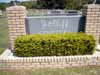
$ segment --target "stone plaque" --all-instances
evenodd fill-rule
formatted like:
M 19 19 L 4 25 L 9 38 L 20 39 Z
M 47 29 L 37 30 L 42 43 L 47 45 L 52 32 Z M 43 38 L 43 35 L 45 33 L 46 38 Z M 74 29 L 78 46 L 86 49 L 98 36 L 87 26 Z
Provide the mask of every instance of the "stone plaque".
M 26 24 L 27 32 L 30 34 L 35 34 L 42 33 L 40 34 L 45 33 L 56 33 L 71 32 L 76 32 L 80 31 L 79 27 L 83 27 L 81 26 L 84 25 L 82 22 L 80 23 L 82 16 L 80 15 L 74 16 L 76 15 L 72 16 L 41 16 L 27 17 L 26 20 Z

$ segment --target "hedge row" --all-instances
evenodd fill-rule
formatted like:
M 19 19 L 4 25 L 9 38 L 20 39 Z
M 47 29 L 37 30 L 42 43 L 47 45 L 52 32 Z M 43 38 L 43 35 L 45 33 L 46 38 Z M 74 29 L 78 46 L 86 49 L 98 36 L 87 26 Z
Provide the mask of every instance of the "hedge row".
M 94 36 L 83 34 L 85 33 L 65 33 L 61 34 L 41 34 L 27 35 L 18 37 L 15 41 L 14 49 L 15 49 L 14 55 L 22 57 L 40 56 L 60 56 L 75 55 L 80 55 L 91 54 L 93 53 L 95 49 L 94 50 L 96 43 L 95 45 L 95 41 L 93 37 Z

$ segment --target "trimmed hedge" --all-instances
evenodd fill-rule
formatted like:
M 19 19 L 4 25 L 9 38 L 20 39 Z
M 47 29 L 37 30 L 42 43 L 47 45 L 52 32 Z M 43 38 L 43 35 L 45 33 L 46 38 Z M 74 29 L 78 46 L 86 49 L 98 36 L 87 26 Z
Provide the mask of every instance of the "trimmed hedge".
M 60 56 L 75 55 L 81 55 L 92 54 L 94 52 L 96 43 L 95 42 L 94 38 L 93 37 L 93 36 L 82 33 L 64 33 L 62 34 L 41 34 L 27 35 L 18 37 L 15 41 L 14 49 L 15 49 L 14 55 L 22 57 L 40 56 Z

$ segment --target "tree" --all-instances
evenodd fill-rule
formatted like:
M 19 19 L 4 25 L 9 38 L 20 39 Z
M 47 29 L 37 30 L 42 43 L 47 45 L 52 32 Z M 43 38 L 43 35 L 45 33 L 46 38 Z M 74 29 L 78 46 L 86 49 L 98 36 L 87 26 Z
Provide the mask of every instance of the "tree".
M 32 2 L 22 2 L 21 5 L 22 5 L 29 9 L 32 8 L 33 5 Z
M 65 3 L 64 5 L 65 1 L 66 0 L 37 0 L 38 6 L 39 4 L 41 8 L 52 9 L 59 9 L 57 8 L 61 9 L 64 9 L 65 7 Z
M 7 3 L 0 3 L 0 10 L 5 10 L 8 5 Z
M 38 5 L 40 5 L 41 8 L 52 9 L 65 9 L 63 8 L 70 9 L 74 9 L 78 10 L 82 8 L 83 5 L 88 3 L 93 0 L 39 0 L 37 1 Z
M 21 2 L 21 5 L 25 6 L 27 9 L 37 8 L 37 3 L 32 1 L 24 1 L 26 2 Z
M 89 3 L 91 1 L 89 0 L 66 0 L 66 9 L 73 9 L 78 10 L 82 8 L 83 6 L 84 5 Z

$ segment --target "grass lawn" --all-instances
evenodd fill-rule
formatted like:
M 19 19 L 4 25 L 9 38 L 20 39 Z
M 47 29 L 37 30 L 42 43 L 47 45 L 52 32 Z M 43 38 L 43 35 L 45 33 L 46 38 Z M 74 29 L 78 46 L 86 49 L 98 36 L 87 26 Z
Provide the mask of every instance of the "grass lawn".
M 22 69 L 16 70 L 12 69 L 14 70 L 0 70 L 0 75 L 100 75 L 100 67 L 98 66 L 92 66 L 88 67 L 76 67 L 72 68 L 58 69 L 32 69 L 34 70 L 30 69 L 26 69 L 28 70 Z
M 3 53 L 3 52 L 5 48 L 0 48 L 0 54 Z
M 0 55 L 3 51 L 3 50 L 7 48 L 8 42 L 8 31 L 7 22 L 6 18 L 1 18 L 0 16 Z

